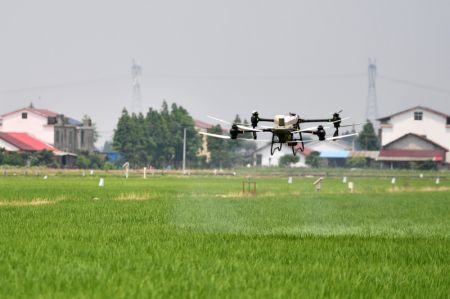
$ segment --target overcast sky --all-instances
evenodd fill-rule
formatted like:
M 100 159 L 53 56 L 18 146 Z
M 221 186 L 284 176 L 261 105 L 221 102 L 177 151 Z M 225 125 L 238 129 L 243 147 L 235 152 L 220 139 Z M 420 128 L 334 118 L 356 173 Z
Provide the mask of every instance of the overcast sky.
M 143 66 L 142 95 L 144 107 L 159 108 L 163 99 L 183 105 L 196 118 L 203 120 L 210 114 L 226 119 L 232 119 L 236 113 L 248 118 L 252 110 L 258 110 L 264 116 L 290 112 L 299 113 L 303 118 L 328 116 L 329 112 L 341 109 L 355 121 L 364 121 L 368 87 L 366 72 L 369 57 L 376 57 L 378 70 L 377 91 L 380 117 L 416 105 L 424 105 L 450 114 L 450 0 L 324 0 L 294 1 L 232 0 L 137 1 L 85 0 L 70 1 L 56 0 L 0 0 L 0 114 L 5 113 L 33 102 L 36 107 L 45 108 L 77 118 L 87 114 L 95 120 L 104 140 L 110 137 L 123 107 L 130 107 L 132 91 L 130 68 L 133 57 Z

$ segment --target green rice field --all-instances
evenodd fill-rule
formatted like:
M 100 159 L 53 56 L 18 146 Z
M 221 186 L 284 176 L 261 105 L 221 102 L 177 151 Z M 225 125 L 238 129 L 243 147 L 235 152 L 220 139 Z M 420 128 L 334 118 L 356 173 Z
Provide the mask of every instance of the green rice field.
M 450 298 L 450 179 L 442 177 L 438 186 L 434 177 L 398 177 L 394 186 L 389 177 L 349 177 L 356 187 L 351 194 L 340 176 L 324 178 L 321 192 L 315 192 L 312 184 L 318 177 L 294 177 L 291 185 L 286 176 L 264 176 L 248 179 L 242 176 L 205 176 L 155 175 L 145 179 L 135 176 L 126 179 L 117 175 L 105 175 L 105 187 L 98 187 L 99 176 L 49 174 L 46 180 L 41 176 L 0 176 L 0 298 Z M 256 181 L 257 194 L 242 194 L 242 181 Z

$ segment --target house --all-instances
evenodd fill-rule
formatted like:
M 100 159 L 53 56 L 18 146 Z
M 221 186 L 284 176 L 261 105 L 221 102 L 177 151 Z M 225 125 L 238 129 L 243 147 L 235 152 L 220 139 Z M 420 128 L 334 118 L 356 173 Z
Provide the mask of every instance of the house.
M 414 162 L 433 161 L 439 163 L 445 162 L 445 160 L 448 150 L 442 146 L 422 136 L 413 133 L 409 133 L 383 146 L 382 150 L 380 152 L 378 160 L 384 162 L 384 164 L 392 168 L 397 167 L 407 167 L 409 162 Z
M 80 151 L 94 151 L 94 129 L 90 120 L 87 119 L 82 122 L 46 109 L 41 109 L 35 108 L 32 104 L 28 107 L 25 107 L 12 112 L 7 113 L 0 116 L 0 132 L 20 132 L 25 133 L 45 143 L 53 146 L 62 151 L 74 153 Z
M 442 112 L 434 110 L 430 108 L 421 106 L 417 106 L 379 119 L 380 123 L 380 136 L 382 149 L 381 149 L 378 160 L 384 162 L 392 167 L 401 166 L 409 162 L 430 161 L 434 161 L 438 163 L 450 163 L 450 157 L 449 153 L 450 145 L 450 116 Z
M 17 152 L 15 151 L 28 152 L 34 152 L 41 151 L 45 150 L 50 151 L 56 156 L 59 163 L 63 166 L 67 166 L 71 167 L 75 163 L 76 155 L 58 150 L 58 149 L 35 138 L 26 133 L 20 132 L 0 132 L 0 147 L 8 151 Z
M 291 147 L 284 145 L 280 151 L 275 151 L 273 155 L 271 155 L 271 145 L 272 144 L 268 143 L 263 145 L 258 148 L 252 153 L 254 164 L 254 166 L 275 167 L 279 166 L 280 159 L 284 156 L 287 155 L 293 156 L 293 152 Z M 310 148 L 306 148 L 302 153 L 297 145 L 296 150 L 296 154 L 299 158 L 298 162 L 291 165 L 293 167 L 308 167 L 306 164 L 306 158 L 311 152 Z

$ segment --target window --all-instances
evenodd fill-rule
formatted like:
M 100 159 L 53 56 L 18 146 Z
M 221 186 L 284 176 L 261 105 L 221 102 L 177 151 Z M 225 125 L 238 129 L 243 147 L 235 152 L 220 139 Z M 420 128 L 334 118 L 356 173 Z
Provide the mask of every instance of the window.
M 423 112 L 414 112 L 414 120 L 421 121 L 423 118 Z
M 26 112 L 25 112 L 23 113 L 22 114 L 22 119 L 27 119 L 27 115 L 28 116 Z
M 450 117 L 447 117 L 447 125 L 450 125 Z

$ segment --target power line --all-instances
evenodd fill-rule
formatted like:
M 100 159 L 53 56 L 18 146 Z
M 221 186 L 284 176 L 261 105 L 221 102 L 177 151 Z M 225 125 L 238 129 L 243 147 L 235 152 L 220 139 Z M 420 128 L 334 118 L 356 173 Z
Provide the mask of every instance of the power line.
M 341 74 L 327 74 L 284 75 L 280 74 L 268 75 L 202 75 L 176 74 L 151 74 L 143 75 L 142 77 L 158 79 L 187 79 L 210 80 L 321 80 L 344 79 L 367 78 L 367 74 L 363 73 L 345 73 Z M 127 79 L 128 75 L 118 75 L 116 76 L 83 80 L 34 86 L 17 88 L 4 89 L 0 89 L 0 94 L 9 94 L 29 91 L 49 89 L 67 88 L 79 86 L 93 85 L 113 82 L 114 81 Z M 377 78 L 387 81 L 441 93 L 450 94 L 450 89 L 441 88 L 441 87 L 424 84 L 398 78 L 378 74 Z
M 200 75 L 178 74 L 153 74 L 143 75 L 141 77 L 161 79 L 188 79 L 211 80 L 272 80 L 295 79 L 338 79 L 355 78 L 366 77 L 366 74 L 360 73 L 351 73 L 349 74 L 337 74 L 315 75 L 239 75 Z M 5 89 L 0 89 L 0 94 L 6 94 L 47 89 L 54 89 L 81 86 L 92 85 L 127 79 L 128 75 L 118 75 L 116 76 L 84 80 L 58 83 L 26 87 Z
M 306 75 L 298 74 L 287 75 L 279 74 L 273 74 L 251 75 L 224 75 L 218 74 L 200 75 L 178 74 L 156 74 L 144 75 L 144 77 L 157 78 L 189 79 L 217 80 L 263 80 L 304 79 L 336 79 L 359 78 L 368 76 L 364 73 L 348 73 L 346 74 L 304 74 Z
M 127 78 L 129 76 L 123 75 L 117 76 L 100 78 L 83 80 L 66 82 L 61 83 L 57 83 L 46 85 L 42 85 L 26 87 L 17 88 L 5 89 L 0 90 L 0 94 L 5 94 L 22 92 L 29 91 L 47 89 L 54 89 L 71 87 L 80 86 L 100 84 L 105 82 L 109 82 L 113 81 L 120 80 Z
M 383 75 L 378 75 L 378 78 L 388 81 L 401 84 L 408 85 L 410 86 L 428 90 L 441 93 L 450 94 L 450 90 L 435 86 L 419 83 L 411 81 Z

